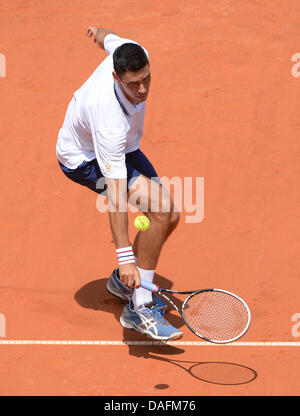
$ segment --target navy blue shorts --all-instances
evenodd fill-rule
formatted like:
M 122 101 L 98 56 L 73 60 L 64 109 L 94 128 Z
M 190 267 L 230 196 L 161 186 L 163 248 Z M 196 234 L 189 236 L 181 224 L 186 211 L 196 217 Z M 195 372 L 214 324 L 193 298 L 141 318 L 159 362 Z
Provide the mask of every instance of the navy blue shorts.
M 105 189 L 97 189 L 97 182 L 100 178 L 104 178 L 96 159 L 91 160 L 93 161 L 85 161 L 75 169 L 70 169 L 58 162 L 62 170 L 67 177 L 73 181 L 89 188 L 99 194 L 106 194 Z M 139 148 L 137 151 L 126 154 L 127 180 L 127 190 L 133 182 L 141 174 L 149 178 L 152 178 L 160 183 L 158 176 L 152 164 Z

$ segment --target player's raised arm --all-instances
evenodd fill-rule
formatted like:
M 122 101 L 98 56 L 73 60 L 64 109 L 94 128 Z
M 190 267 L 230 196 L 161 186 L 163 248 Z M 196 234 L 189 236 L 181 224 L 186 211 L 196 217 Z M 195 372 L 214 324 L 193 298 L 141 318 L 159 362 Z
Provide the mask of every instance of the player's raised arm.
M 94 38 L 94 42 L 101 48 L 104 49 L 104 38 L 109 34 L 117 34 L 113 31 L 108 29 L 102 28 L 89 27 L 86 32 L 86 33 L 88 37 L 92 37 Z

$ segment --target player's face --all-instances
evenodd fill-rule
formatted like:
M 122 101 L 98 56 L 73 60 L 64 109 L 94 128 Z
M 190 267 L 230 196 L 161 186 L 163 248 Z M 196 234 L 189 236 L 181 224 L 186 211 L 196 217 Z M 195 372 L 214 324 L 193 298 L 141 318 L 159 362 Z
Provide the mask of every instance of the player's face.
M 151 80 L 151 75 L 149 66 L 148 64 L 138 71 L 132 72 L 129 71 L 125 73 L 120 77 L 114 72 L 114 78 L 118 83 L 121 89 L 124 94 L 129 100 L 131 102 L 135 105 L 142 102 L 146 100 L 149 92 Z

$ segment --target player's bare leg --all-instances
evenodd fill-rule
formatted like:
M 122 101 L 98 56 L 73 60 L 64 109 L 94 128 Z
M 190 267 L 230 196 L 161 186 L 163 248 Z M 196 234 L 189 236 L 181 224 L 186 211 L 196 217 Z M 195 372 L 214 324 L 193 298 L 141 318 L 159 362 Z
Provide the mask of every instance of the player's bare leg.
M 129 198 L 138 191 L 139 198 L 137 200 L 137 205 L 142 212 L 149 217 L 151 224 L 147 231 L 139 232 L 136 237 L 133 247 L 135 255 L 138 257 L 138 266 L 143 269 L 150 270 L 155 270 L 162 247 L 166 240 L 175 229 L 179 221 L 179 213 L 175 211 L 175 208 L 170 196 L 166 190 L 157 183 L 148 179 L 141 175 L 134 183 L 130 189 L 128 194 Z
M 178 224 L 180 218 L 179 213 L 175 212 L 174 211 L 174 207 L 173 210 L 171 213 L 170 221 L 163 244 L 164 244 L 173 231 L 174 231 Z M 145 232 L 138 232 L 136 236 L 134 241 L 133 250 L 135 254 L 136 257 L 138 257 L 138 248 L 139 244 L 138 242 L 141 235 L 144 235 Z M 151 213 L 144 213 L 150 218 L 151 218 Z

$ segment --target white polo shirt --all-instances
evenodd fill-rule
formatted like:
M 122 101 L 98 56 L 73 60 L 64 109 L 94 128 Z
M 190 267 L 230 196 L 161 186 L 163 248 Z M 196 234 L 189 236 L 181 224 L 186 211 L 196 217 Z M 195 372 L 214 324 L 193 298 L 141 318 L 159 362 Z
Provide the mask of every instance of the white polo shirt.
M 137 150 L 140 145 L 140 140 L 143 134 L 144 117 L 146 104 L 144 102 L 135 106 L 126 98 L 112 76 L 113 68 L 113 53 L 115 49 L 125 43 L 137 43 L 130 40 L 121 38 L 110 33 L 104 40 L 104 47 L 109 56 L 102 62 L 90 77 L 74 95 L 68 107 L 64 121 L 59 133 L 56 148 L 56 154 L 59 161 L 68 168 L 75 169 L 84 161 L 90 161 L 96 158 L 102 173 L 106 178 L 121 179 L 128 177 L 125 162 L 125 154 Z

